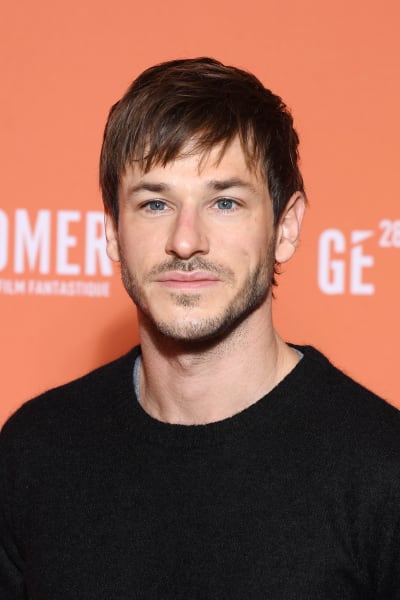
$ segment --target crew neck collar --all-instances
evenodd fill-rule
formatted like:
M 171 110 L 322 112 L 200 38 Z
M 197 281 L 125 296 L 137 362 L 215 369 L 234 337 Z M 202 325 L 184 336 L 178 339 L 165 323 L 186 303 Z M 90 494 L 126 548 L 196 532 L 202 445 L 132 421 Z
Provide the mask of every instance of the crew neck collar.
M 288 374 L 266 395 L 242 411 L 222 420 L 202 425 L 187 425 L 162 422 L 149 415 L 138 402 L 133 389 L 132 374 L 135 360 L 140 353 L 140 347 L 135 348 L 121 360 L 121 367 L 124 371 L 124 376 L 116 384 L 121 402 L 125 406 L 124 425 L 129 427 L 135 435 L 146 439 L 149 443 L 168 446 L 188 446 L 194 447 L 208 444 L 215 445 L 222 444 L 229 439 L 250 435 L 253 430 L 266 425 L 272 419 L 276 420 L 289 404 L 296 401 L 296 395 L 300 394 L 305 384 L 305 376 L 309 370 L 310 361 L 316 357 L 324 359 L 317 351 L 310 347 L 296 346 L 291 346 L 300 351 L 304 356 Z

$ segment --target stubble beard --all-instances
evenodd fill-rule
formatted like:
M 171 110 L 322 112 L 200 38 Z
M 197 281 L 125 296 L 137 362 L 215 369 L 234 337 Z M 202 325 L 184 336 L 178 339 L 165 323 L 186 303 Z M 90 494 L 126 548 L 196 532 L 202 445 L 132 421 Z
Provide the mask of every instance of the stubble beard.
M 130 272 L 125 258 L 120 248 L 121 277 L 124 287 L 140 313 L 145 316 L 146 321 L 157 331 L 170 340 L 179 342 L 202 343 L 216 340 L 228 334 L 260 306 L 270 293 L 274 272 L 275 261 L 274 257 L 275 247 L 275 238 L 270 240 L 267 252 L 254 269 L 248 275 L 243 285 L 231 300 L 224 310 L 213 317 L 190 319 L 189 311 L 199 305 L 202 299 L 202 293 L 171 293 L 172 300 L 176 305 L 187 309 L 189 318 L 169 322 L 155 318 L 148 306 L 142 288 L 134 274 Z M 231 270 L 211 262 L 201 257 L 195 257 L 187 261 L 173 258 L 152 270 L 151 274 L 166 272 L 170 270 L 189 272 L 198 269 L 204 269 L 224 276 L 227 285 L 231 285 L 235 275 Z

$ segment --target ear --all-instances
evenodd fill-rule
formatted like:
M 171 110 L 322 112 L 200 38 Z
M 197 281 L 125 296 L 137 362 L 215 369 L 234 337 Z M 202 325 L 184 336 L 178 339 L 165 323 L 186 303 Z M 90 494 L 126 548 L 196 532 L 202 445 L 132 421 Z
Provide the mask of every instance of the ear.
M 115 262 L 119 262 L 120 258 L 119 252 L 118 235 L 117 225 L 113 216 L 109 213 L 105 213 L 104 220 L 105 225 L 106 245 L 106 251 L 108 256 L 111 260 Z
M 283 263 L 289 260 L 293 255 L 296 249 L 299 239 L 301 227 L 305 209 L 305 197 L 303 193 L 299 192 L 295 192 L 291 197 L 280 219 L 277 229 L 277 238 L 275 252 L 275 258 L 277 263 Z

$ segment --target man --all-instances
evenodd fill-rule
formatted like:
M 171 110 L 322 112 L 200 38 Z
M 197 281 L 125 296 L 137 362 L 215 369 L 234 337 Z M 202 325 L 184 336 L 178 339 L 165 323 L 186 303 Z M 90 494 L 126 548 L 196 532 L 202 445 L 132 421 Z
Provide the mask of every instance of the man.
M 399 473 L 400 425 L 399 412 L 342 374 L 313 348 L 288 346 L 275 331 L 271 316 L 272 287 L 278 267 L 294 255 L 306 202 L 298 162 L 298 139 L 285 104 L 250 74 L 206 58 L 163 63 L 144 72 L 111 111 L 105 133 L 101 157 L 100 177 L 105 205 L 107 248 L 110 259 L 120 263 L 124 286 L 137 307 L 141 346 L 122 358 L 24 405 L 5 426 L 2 435 L 0 597 L 5 600 L 122 599 L 196 599 L 351 600 L 400 599 Z

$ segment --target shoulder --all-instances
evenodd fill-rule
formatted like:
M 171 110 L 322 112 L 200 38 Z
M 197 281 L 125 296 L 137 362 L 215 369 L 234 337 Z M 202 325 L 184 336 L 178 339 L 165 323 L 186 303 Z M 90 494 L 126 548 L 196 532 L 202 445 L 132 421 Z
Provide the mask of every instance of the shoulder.
M 339 403 L 343 402 L 347 408 L 358 409 L 365 413 L 373 411 L 375 416 L 377 411 L 396 419 L 400 418 L 400 411 L 394 406 L 356 381 L 347 374 L 332 364 L 328 358 L 312 346 L 296 346 L 304 355 L 304 370 L 305 380 L 315 386 L 316 393 L 323 393 L 327 398 Z
M 350 400 L 363 402 L 363 409 L 369 407 L 375 410 L 380 409 L 392 415 L 396 414 L 400 416 L 400 411 L 385 400 L 356 381 L 343 371 L 334 366 L 326 356 L 312 346 L 293 346 L 304 354 L 304 359 L 300 363 L 303 368 L 302 374 L 304 378 L 305 383 L 312 384 L 315 388 L 316 393 L 324 393 L 329 398 L 346 401 Z
M 400 411 L 385 400 L 366 388 L 333 365 L 325 356 L 312 347 L 298 347 L 304 355 L 298 378 L 298 392 L 307 408 L 307 417 L 310 423 L 319 422 L 325 431 L 328 438 L 350 456 L 356 456 L 364 464 L 368 458 L 383 461 L 387 466 L 392 458 L 396 465 L 400 465 Z
M 125 355 L 107 364 L 102 366 L 79 378 L 61 386 L 49 390 L 25 403 L 7 420 L 2 429 L 0 436 L 3 442 L 24 437 L 25 442 L 37 434 L 41 435 L 46 432 L 52 432 L 55 437 L 63 429 L 81 428 L 85 422 L 91 422 L 94 415 L 100 418 L 103 412 L 124 399 L 132 391 L 132 372 L 134 361 L 138 351 L 137 347 Z

